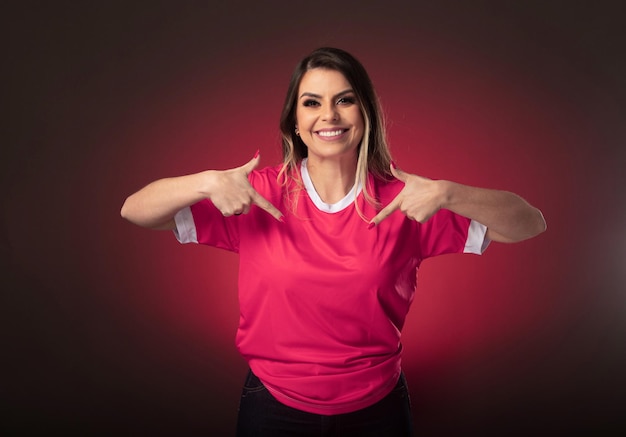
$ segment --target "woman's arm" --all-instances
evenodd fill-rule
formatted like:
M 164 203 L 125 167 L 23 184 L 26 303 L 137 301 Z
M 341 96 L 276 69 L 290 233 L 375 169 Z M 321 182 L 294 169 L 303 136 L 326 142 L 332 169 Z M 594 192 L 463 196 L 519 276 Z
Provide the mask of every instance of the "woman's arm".
M 488 228 L 486 238 L 499 242 L 517 242 L 533 237 L 546 230 L 546 224 L 541 212 L 516 194 L 503 191 L 472 187 L 448 181 L 436 181 L 406 173 L 392 166 L 392 172 L 396 178 L 405 183 L 405 187 L 392 202 L 380 211 L 378 215 L 371 220 L 370 226 L 375 226 L 394 211 L 398 209 L 410 218 L 423 223 L 439 210 L 444 208 L 479 222 Z
M 282 214 L 268 201 L 261 196 L 249 183 L 248 174 L 257 167 L 260 159 L 258 153 L 253 159 L 244 165 L 234 169 L 221 171 L 209 170 L 194 174 L 178 177 L 161 179 L 153 182 L 127 198 L 122 207 L 121 212 L 122 217 L 140 226 L 152 229 L 175 229 L 174 217 L 177 212 L 184 208 L 207 198 L 226 216 L 248 212 L 251 206 L 255 204 L 268 212 L 278 220 L 282 220 Z
M 175 229 L 174 215 L 182 209 L 210 196 L 209 191 L 212 175 L 209 171 L 199 173 L 185 176 L 161 179 L 153 182 L 128 197 L 122 206 L 121 213 L 122 217 L 137 225 L 151 229 Z
M 472 219 L 486 226 L 487 230 L 486 238 L 493 241 L 511 243 L 531 238 L 545 231 L 546 225 L 542 212 L 528 203 L 516 194 L 510 192 L 471 187 L 448 181 L 436 181 L 440 186 L 442 193 L 443 201 L 441 207 L 452 211 L 458 214 Z

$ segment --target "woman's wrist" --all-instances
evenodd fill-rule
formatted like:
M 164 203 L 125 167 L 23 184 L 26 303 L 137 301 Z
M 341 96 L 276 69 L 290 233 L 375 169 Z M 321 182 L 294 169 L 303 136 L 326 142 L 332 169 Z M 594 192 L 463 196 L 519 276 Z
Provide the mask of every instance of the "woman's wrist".
M 210 199 L 212 195 L 215 191 L 216 182 L 216 178 L 218 177 L 217 171 L 213 170 L 207 170 L 198 174 L 198 179 L 197 192 L 201 194 L 204 197 Z
M 457 184 L 453 182 L 445 180 L 437 180 L 432 182 L 436 184 L 438 195 L 440 209 L 448 209 L 453 206 L 456 192 Z

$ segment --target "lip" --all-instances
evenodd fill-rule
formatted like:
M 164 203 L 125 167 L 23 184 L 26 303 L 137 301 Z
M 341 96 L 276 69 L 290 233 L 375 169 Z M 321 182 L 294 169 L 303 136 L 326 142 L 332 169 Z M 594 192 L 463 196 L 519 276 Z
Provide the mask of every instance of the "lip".
M 349 130 L 348 128 L 342 128 L 334 127 L 336 128 L 321 129 L 314 132 L 318 138 L 327 141 L 333 141 L 339 139 L 345 135 Z

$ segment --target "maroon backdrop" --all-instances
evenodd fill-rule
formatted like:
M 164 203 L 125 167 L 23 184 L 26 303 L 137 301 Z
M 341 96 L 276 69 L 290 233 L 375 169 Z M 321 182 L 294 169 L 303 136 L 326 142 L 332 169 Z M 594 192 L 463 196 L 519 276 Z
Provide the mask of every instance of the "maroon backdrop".
M 96 6 L 42 2 L 8 10 L 3 17 L 5 109 L 2 155 L 2 382 L 2 429 L 12 434 L 56 430 L 69 434 L 232 435 L 245 364 L 233 346 L 238 316 L 236 290 L 237 256 L 211 248 L 179 245 L 170 233 L 151 232 L 129 225 L 118 216 L 124 197 L 152 180 L 162 177 L 241 165 L 260 148 L 264 165 L 279 162 L 278 120 L 290 73 L 298 60 L 317 46 L 334 45 L 354 53 L 370 72 L 387 115 L 393 158 L 406 172 L 517 192 L 544 211 L 549 231 L 535 239 L 515 245 L 494 245 L 482 256 L 449 256 L 425 261 L 420 271 L 418 291 L 403 334 L 405 372 L 409 381 L 417 427 L 422 436 L 463 435 L 595 435 L 626 428 L 623 408 L 626 391 L 626 280 L 623 267 L 626 248 L 624 191 L 626 82 L 623 6 L 591 1 L 588 6 L 553 1 L 505 6 L 502 1 L 438 2 L 438 6 L 393 0 L 384 2 L 249 2 L 125 2 Z

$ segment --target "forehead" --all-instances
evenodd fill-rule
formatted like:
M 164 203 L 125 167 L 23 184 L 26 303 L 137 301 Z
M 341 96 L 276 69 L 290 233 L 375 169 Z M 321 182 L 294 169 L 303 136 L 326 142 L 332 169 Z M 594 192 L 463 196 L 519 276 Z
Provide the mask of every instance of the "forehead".
M 299 95 L 304 92 L 308 92 L 318 94 L 332 93 L 341 92 L 352 88 L 352 87 L 346 77 L 340 72 L 335 70 L 320 68 L 316 68 L 307 71 L 302 77 L 299 88 Z

